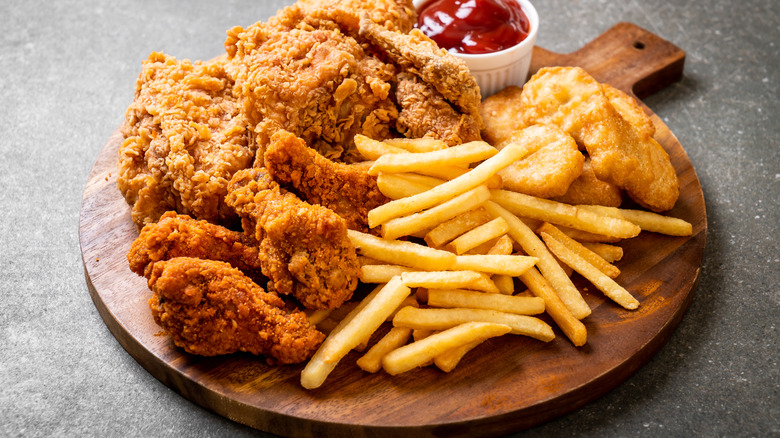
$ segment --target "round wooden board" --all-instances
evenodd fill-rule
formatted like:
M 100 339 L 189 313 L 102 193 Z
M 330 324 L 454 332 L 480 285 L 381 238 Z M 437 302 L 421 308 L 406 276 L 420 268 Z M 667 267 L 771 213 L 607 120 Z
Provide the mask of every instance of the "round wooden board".
M 393 377 L 381 372 L 374 374 L 362 372 L 354 363 L 360 354 L 354 352 L 345 357 L 321 388 L 310 392 L 299 385 L 302 366 L 269 366 L 259 357 L 241 354 L 210 358 L 192 356 L 175 347 L 153 322 L 147 303 L 151 295 L 144 279 L 130 272 L 125 254 L 138 233 L 130 218 L 130 209 L 116 188 L 116 158 L 122 138 L 118 131 L 111 136 L 95 162 L 83 196 L 79 232 L 86 279 L 93 300 L 104 321 L 123 347 L 156 378 L 188 399 L 227 418 L 265 431 L 287 436 L 490 436 L 527 428 L 576 409 L 606 393 L 635 372 L 668 340 L 689 306 L 698 280 L 707 229 L 705 206 L 699 179 L 679 142 L 661 120 L 653 115 L 659 143 L 668 151 L 680 180 L 681 195 L 670 215 L 693 223 L 692 237 L 670 237 L 646 232 L 621 244 L 626 254 L 617 265 L 623 272 L 617 280 L 642 303 L 637 311 L 627 311 L 607 300 L 577 275 L 574 280 L 594 312 L 583 321 L 588 329 L 588 343 L 576 349 L 557 328 L 555 341 L 547 343 L 513 335 L 490 340 L 474 350 L 448 375 L 431 366 Z

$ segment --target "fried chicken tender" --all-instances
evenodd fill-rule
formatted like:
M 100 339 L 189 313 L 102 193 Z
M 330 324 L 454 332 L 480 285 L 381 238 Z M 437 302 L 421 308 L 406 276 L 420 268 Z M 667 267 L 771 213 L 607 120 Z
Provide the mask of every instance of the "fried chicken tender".
M 252 168 L 238 172 L 230 182 L 226 202 L 233 207 L 241 218 L 245 232 L 253 236 L 259 243 L 259 256 L 263 274 L 269 278 L 268 289 L 283 295 L 293 295 L 307 308 L 316 309 L 335 308 L 351 297 L 358 283 L 359 265 L 355 249 L 348 237 L 346 222 L 334 212 L 322 206 L 309 204 L 280 188 L 263 169 Z
M 277 182 L 292 189 L 309 203 L 321 205 L 333 211 L 344 219 L 348 228 L 364 232 L 369 232 L 367 217 L 369 211 L 389 201 L 379 190 L 375 176 L 369 175 L 366 167 L 333 162 L 308 147 L 302 139 L 287 131 L 282 130 L 273 135 L 264 155 L 265 164 L 269 175 Z
M 574 67 L 541 68 L 524 86 L 521 97 L 524 122 L 529 125 L 543 123 L 555 124 L 571 135 L 590 155 L 595 174 L 598 179 L 612 183 L 626 190 L 629 196 L 642 206 L 657 212 L 672 209 L 679 195 L 679 184 L 675 170 L 667 153 L 653 138 L 644 136 L 622 117 L 610 103 L 601 85 L 580 68 Z
M 171 336 L 175 344 L 189 353 L 206 356 L 229 354 L 239 351 L 268 356 L 283 364 L 300 363 L 309 358 L 322 342 L 325 336 L 311 325 L 303 311 L 286 311 L 284 302 L 276 295 L 265 291 L 239 270 L 224 262 L 185 257 L 179 257 L 155 263 L 148 282 L 153 294 L 149 304 L 155 322 Z
M 170 210 L 163 215 L 158 222 L 147 224 L 133 242 L 127 256 L 130 269 L 137 274 L 149 278 L 153 264 L 159 261 L 179 257 L 188 257 L 224 261 L 239 269 L 254 279 L 262 279 L 257 243 L 252 237 L 203 220 L 196 220 L 186 215 L 180 215 Z
M 619 207 L 622 203 L 622 192 L 620 188 L 613 184 L 597 179 L 593 170 L 590 159 L 586 158 L 583 164 L 581 175 L 571 183 L 568 190 L 564 195 L 550 198 L 556 201 L 576 205 L 580 204 L 591 205 L 601 205 L 613 207 Z
M 364 17 L 360 24 L 360 36 L 382 51 L 402 70 L 416 75 L 424 82 L 433 87 L 460 112 L 473 118 L 477 126 L 481 129 L 482 123 L 480 112 L 481 93 L 475 79 L 471 74 L 465 63 L 444 49 L 439 48 L 437 44 L 418 29 L 413 29 L 407 33 L 390 31 Z
M 398 76 L 398 84 L 396 92 L 396 97 L 401 109 L 396 125 L 396 129 L 408 138 L 432 138 L 441 140 L 450 145 L 455 145 L 481 139 L 479 120 L 469 115 L 460 113 L 453 108 L 435 88 L 416 78 L 413 74 L 403 73 Z
M 325 12 L 313 16 L 299 6 L 292 6 L 283 10 L 266 23 L 257 23 L 245 29 L 237 27 L 230 30 L 225 44 L 229 61 L 226 69 L 235 80 L 234 93 L 238 96 L 241 107 L 256 135 L 257 144 L 262 148 L 269 143 L 272 134 L 283 128 L 300 137 L 325 157 L 346 162 L 359 161 L 361 156 L 353 145 L 354 134 L 362 134 L 375 139 L 389 138 L 398 112 L 389 96 L 396 71 L 391 64 L 386 64 L 365 51 L 355 39 L 343 33 L 336 22 L 328 20 Z
M 232 94 L 233 82 L 224 71 L 224 59 L 192 63 L 186 60 L 179 61 L 162 53 L 152 53 L 144 63 L 136 85 L 135 99 L 128 109 L 121 130 L 125 139 L 119 150 L 117 186 L 132 208 L 132 218 L 139 229 L 145 224 L 157 221 L 164 212 L 171 210 L 214 222 L 228 224 L 237 219 L 231 209 L 224 204 L 223 199 L 227 191 L 227 184 L 234 172 L 250 165 L 254 156 L 254 150 L 250 143 L 245 121 Z
M 534 125 L 517 131 L 497 147 L 502 148 L 512 143 L 526 145 L 529 149 L 529 154 L 505 168 L 499 171 L 504 187 L 510 190 L 534 196 L 545 198 L 563 195 L 568 191 L 569 187 L 582 173 L 584 158 L 575 141 L 566 133 L 554 125 Z
M 522 92 L 522 88 L 515 86 L 509 86 L 481 101 L 480 112 L 484 123 L 484 127 L 481 134 L 483 139 L 492 145 L 496 146 L 505 142 L 516 132 L 521 130 L 527 127 L 522 118 L 522 108 L 520 98 Z

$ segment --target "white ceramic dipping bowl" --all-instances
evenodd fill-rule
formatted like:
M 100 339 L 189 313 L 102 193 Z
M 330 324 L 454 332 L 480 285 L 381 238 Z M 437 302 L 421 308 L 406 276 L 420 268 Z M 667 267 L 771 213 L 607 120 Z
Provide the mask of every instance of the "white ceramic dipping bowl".
M 452 53 L 457 57 L 464 60 L 480 88 L 482 98 L 487 97 L 511 85 L 522 86 L 526 81 L 539 26 L 539 17 L 533 5 L 527 0 L 512 0 L 519 3 L 523 11 L 529 19 L 530 29 L 527 37 L 515 46 L 496 52 L 481 54 L 474 54 Z M 413 5 L 418 9 L 429 0 L 414 0 Z

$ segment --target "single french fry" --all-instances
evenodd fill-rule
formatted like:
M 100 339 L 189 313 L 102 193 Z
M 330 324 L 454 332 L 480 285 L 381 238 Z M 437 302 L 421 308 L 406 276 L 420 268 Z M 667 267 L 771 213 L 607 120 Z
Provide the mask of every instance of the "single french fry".
M 456 255 L 446 251 L 438 250 L 411 242 L 404 241 L 390 240 L 353 230 L 348 230 L 348 236 L 355 247 L 359 255 L 366 256 L 386 263 L 407 266 L 413 268 L 431 270 L 446 270 L 456 263 Z
M 499 294 L 500 292 L 494 281 L 490 277 L 490 276 L 484 273 L 480 273 L 480 279 L 464 287 L 464 288 L 477 291 L 481 291 L 490 294 Z
M 374 373 L 380 370 L 382 358 L 388 353 L 406 344 L 410 337 L 412 329 L 402 327 L 394 327 L 375 344 L 360 358 L 355 363 L 366 372 Z
M 506 222 L 503 218 L 498 217 L 469 231 L 458 237 L 448 244 L 446 248 L 460 255 L 481 244 L 505 234 L 508 230 L 508 226 Z
M 472 342 L 506 334 L 512 329 L 504 324 L 477 322 L 468 322 L 429 336 L 423 339 L 401 347 L 386 354 L 382 360 L 382 368 L 391 375 L 396 375 L 413 369 L 432 360 L 438 355 L 446 351 Z
M 446 351 L 434 357 L 434 363 L 438 368 L 447 373 L 453 370 L 465 355 L 470 351 L 485 341 L 480 339 Z
M 367 265 L 361 266 L 361 271 L 359 277 L 360 281 L 364 283 L 388 283 L 393 277 L 398 276 L 405 272 L 410 272 L 415 270 L 415 269 L 399 265 L 378 264 L 374 265 Z
M 406 138 L 394 138 L 383 140 L 386 144 L 404 149 L 410 152 L 427 152 L 449 148 L 448 146 L 444 141 L 431 138 L 418 138 L 414 139 Z
M 425 241 L 432 247 L 440 247 L 455 238 L 472 229 L 489 221 L 494 218 L 484 209 L 480 207 L 466 212 L 453 218 L 443 222 L 432 229 L 425 237 Z
M 409 296 L 403 300 L 398 306 L 395 311 L 390 314 L 386 320 L 387 321 L 392 321 L 396 313 L 402 308 L 407 306 L 416 307 L 420 307 L 416 296 Z
M 387 154 L 377 158 L 368 172 L 370 176 L 385 173 L 413 172 L 433 166 L 441 166 L 464 165 L 485 160 L 497 154 L 498 150 L 484 141 L 473 141 L 443 149 L 426 152 L 399 154 Z
M 464 308 L 419 308 L 405 307 L 398 312 L 392 321 L 394 326 L 409 327 L 415 329 L 444 330 L 469 321 L 490 322 L 511 326 L 511 334 L 524 335 L 546 342 L 551 341 L 555 336 L 550 326 L 540 319 L 526 315 L 521 315 L 493 310 Z
M 592 233 L 560 225 L 557 225 L 559 229 L 573 239 L 581 242 L 604 243 L 614 243 L 619 242 L 623 239 L 617 237 L 607 236 Z M 537 221 L 537 225 L 529 225 L 532 229 L 536 229 L 543 222 Z
M 480 273 L 472 271 L 416 271 L 414 272 L 406 272 L 401 275 L 401 279 L 407 287 L 444 288 L 462 288 L 470 285 L 475 282 L 479 281 L 482 277 Z
M 368 216 L 369 227 L 374 228 L 394 218 L 417 212 L 455 197 L 484 183 L 499 171 L 527 154 L 529 149 L 519 144 L 513 144 L 506 147 L 490 158 L 460 176 L 425 192 L 409 197 L 391 201 L 369 211 Z
M 513 214 L 492 201 L 485 202 L 485 208 L 496 217 L 500 216 L 506 220 L 509 225 L 509 235 L 520 244 L 526 253 L 538 259 L 536 265 L 544 275 L 565 305 L 577 319 L 582 319 L 588 316 L 591 311 L 581 294 L 538 236 L 521 220 Z
M 498 239 L 494 245 L 494 246 L 489 249 L 486 254 L 489 255 L 508 255 L 512 254 L 513 250 L 513 243 L 512 238 L 505 234 Z
M 412 214 L 408 216 L 395 218 L 382 225 L 382 234 L 384 238 L 390 240 L 409 235 L 422 230 L 431 229 L 443 222 L 465 212 L 476 208 L 490 198 L 490 193 L 488 187 L 482 185 L 461 194 L 452 199 L 435 206 L 427 210 Z
M 545 309 L 543 299 L 536 297 L 517 297 L 509 295 L 495 294 L 487 294 L 465 290 L 461 290 L 453 289 L 449 290 L 441 289 L 430 289 L 428 293 L 428 305 L 434 307 L 487 309 L 524 315 L 534 315 L 543 313 Z
M 508 295 L 513 295 L 515 291 L 513 276 L 497 274 L 491 277 L 491 278 L 501 294 Z
M 516 215 L 544 221 L 597 234 L 621 238 L 629 238 L 637 236 L 641 230 L 638 226 L 626 220 L 601 215 L 589 210 L 579 208 L 576 206 L 505 190 L 491 190 L 491 199 L 509 211 Z
M 309 321 L 311 325 L 316 325 L 328 318 L 333 309 L 319 309 L 315 310 L 308 310 L 305 312 Z
M 602 215 L 626 220 L 635 224 L 643 230 L 663 234 L 674 236 L 690 236 L 692 233 L 692 224 L 679 218 L 670 217 L 647 211 L 594 205 L 580 205 L 579 208 L 585 209 Z
M 608 297 L 623 307 L 632 310 L 638 307 L 639 303 L 628 291 L 588 262 L 548 234 L 543 232 L 542 236 L 545 242 L 552 252 L 562 261 L 570 266 L 593 284 Z
M 623 258 L 623 248 L 618 246 L 597 242 L 579 242 L 584 246 L 594 252 L 598 254 L 607 261 L 611 263 L 618 261 Z
M 543 299 L 545 303 L 545 312 L 550 315 L 553 320 L 574 345 L 579 347 L 585 344 L 587 339 L 587 330 L 583 323 L 573 315 L 560 299 L 553 288 L 548 282 L 536 269 L 532 268 L 518 278 L 528 287 L 528 291 L 535 296 Z
M 354 142 L 357 150 L 368 160 L 375 160 L 384 155 L 390 154 L 408 153 L 405 149 L 380 141 L 372 139 L 366 136 L 357 133 L 354 138 Z
M 395 277 L 393 280 L 369 295 L 364 301 L 368 300 L 366 304 L 358 307 L 336 327 L 324 341 L 304 368 L 301 374 L 301 383 L 304 388 L 311 389 L 321 386 L 340 360 L 351 350 L 371 335 L 412 291 L 402 283 L 400 277 Z
M 520 275 L 531 267 L 535 265 L 538 259 L 535 257 L 516 255 L 487 255 L 457 255 L 456 262 L 451 269 L 479 271 L 485 273 L 506 275 L 512 277 Z
M 576 254 L 598 269 L 603 273 L 611 278 L 615 278 L 620 275 L 620 270 L 597 254 L 578 242 L 572 239 L 553 225 L 545 222 L 536 232 L 546 233 L 554 238 Z
M 445 182 L 445 181 L 438 178 L 428 176 L 409 173 L 400 173 L 396 174 L 391 173 L 387 174 L 380 174 L 377 178 L 377 185 L 381 193 L 391 199 L 399 199 L 418 194 L 430 189 Z

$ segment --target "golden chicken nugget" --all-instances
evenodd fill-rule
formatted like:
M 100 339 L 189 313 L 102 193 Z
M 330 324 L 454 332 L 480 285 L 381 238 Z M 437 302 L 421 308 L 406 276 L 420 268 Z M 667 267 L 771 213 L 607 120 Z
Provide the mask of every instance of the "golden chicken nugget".
M 605 181 L 599 180 L 594 173 L 590 159 L 586 158 L 583 164 L 583 170 L 581 175 L 571 183 L 568 190 L 564 195 L 551 198 L 556 201 L 576 205 L 599 205 L 615 207 L 619 207 L 622 202 L 622 190 L 617 186 Z
M 480 109 L 484 124 L 484 128 L 482 131 L 482 136 L 485 141 L 499 148 L 501 144 L 507 140 L 517 131 L 521 130 L 527 126 L 523 121 L 521 115 L 520 96 L 523 88 L 515 86 L 510 86 L 494 94 L 482 101 Z
M 622 91 L 607 84 L 602 84 L 602 88 L 610 103 L 626 121 L 632 125 L 643 137 L 652 137 L 655 133 L 655 128 L 650 118 L 634 99 Z

